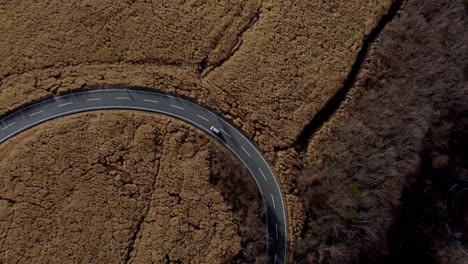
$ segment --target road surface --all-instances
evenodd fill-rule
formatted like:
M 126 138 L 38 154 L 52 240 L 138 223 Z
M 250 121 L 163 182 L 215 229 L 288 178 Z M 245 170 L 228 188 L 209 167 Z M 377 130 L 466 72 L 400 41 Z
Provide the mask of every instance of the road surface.
M 77 92 L 44 100 L 11 114 L 0 121 L 0 143 L 27 129 L 46 121 L 64 116 L 87 111 L 126 109 L 165 114 L 187 122 L 206 132 L 232 151 L 246 166 L 255 180 L 263 198 L 267 219 L 268 263 L 285 263 L 287 251 L 287 228 L 286 205 L 278 182 L 267 163 L 257 149 L 248 138 L 232 125 L 221 117 L 201 106 L 180 98 L 160 93 L 131 89 L 102 89 Z M 212 125 L 221 130 L 217 136 L 209 130 Z
M 468 180 L 464 180 L 459 182 L 450 188 L 447 195 L 446 208 L 446 227 L 448 232 L 457 242 L 457 246 L 461 249 L 464 254 L 468 256 L 468 242 L 466 239 L 466 234 L 463 234 L 463 227 L 459 226 L 463 221 L 464 214 L 461 212 L 466 204 L 463 204 L 466 200 L 468 193 Z M 465 199 L 461 198 L 465 195 Z

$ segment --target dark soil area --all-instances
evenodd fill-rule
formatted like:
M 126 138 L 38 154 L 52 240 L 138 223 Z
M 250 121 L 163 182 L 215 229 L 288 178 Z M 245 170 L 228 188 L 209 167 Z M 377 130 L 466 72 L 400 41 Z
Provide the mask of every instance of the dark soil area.
M 468 192 L 459 193 L 460 189 L 454 193 L 449 192 L 456 183 L 466 185 L 468 178 L 468 105 L 461 106 L 457 105 L 443 121 L 432 128 L 424 149 L 422 153 L 422 164 L 420 172 L 416 175 L 415 181 L 406 188 L 401 199 L 402 204 L 398 213 L 398 218 L 389 233 L 389 255 L 382 259 L 381 263 L 461 263 L 468 260 L 468 255 L 463 256 L 463 251 L 466 247 L 468 231 Z M 452 254 L 451 250 L 458 251 L 458 254 Z M 449 254 L 444 254 L 446 250 Z
M 460 242 L 464 244 L 464 245 L 468 245 L 468 192 L 465 190 L 458 198 L 457 196 L 456 205 L 453 210 L 454 210 L 454 214 L 455 230 L 459 235 Z
M 466 114 L 468 98 L 468 86 L 466 69 L 468 60 L 468 24 L 466 8 L 461 1 L 441 0 L 409 0 L 403 2 L 400 10 L 386 26 L 370 49 L 356 81 L 334 113 L 311 138 L 304 157 L 304 161 L 297 174 L 297 185 L 303 199 L 306 213 L 305 226 L 294 253 L 294 262 L 301 263 L 462 263 L 467 260 L 458 241 L 448 234 L 445 225 L 445 202 L 449 188 L 467 176 Z

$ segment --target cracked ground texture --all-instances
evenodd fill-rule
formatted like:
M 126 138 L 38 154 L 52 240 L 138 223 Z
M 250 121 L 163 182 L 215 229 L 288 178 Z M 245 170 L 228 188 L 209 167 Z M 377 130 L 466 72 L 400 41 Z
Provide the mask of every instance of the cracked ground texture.
M 131 261 L 139 263 L 161 263 L 165 260 L 200 263 L 222 263 L 233 257 L 240 249 L 240 240 L 232 213 L 224 201 L 221 193 L 209 184 L 210 162 L 208 149 L 221 147 L 190 126 L 167 117 L 140 113 L 97 112 L 67 117 L 41 125 L 26 132 L 2 145 L 0 152 L 7 153 L 0 162 L 2 173 L 0 180 L 0 262 L 12 262 L 61 263 L 69 261 L 112 263 Z

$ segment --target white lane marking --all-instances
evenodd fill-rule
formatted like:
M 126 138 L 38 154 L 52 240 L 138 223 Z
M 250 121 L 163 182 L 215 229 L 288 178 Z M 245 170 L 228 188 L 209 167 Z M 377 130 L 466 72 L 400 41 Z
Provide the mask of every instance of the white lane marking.
M 193 120 L 188 120 L 182 117 L 177 115 L 174 113 L 170 113 L 162 111 L 155 111 L 155 109 L 152 109 L 140 107 L 130 107 L 130 109 L 144 110 L 154 112 L 158 112 L 177 117 L 188 122 L 196 125 L 196 122 Z M 232 128 L 233 133 L 238 133 L 243 140 L 245 140 L 253 147 L 257 154 L 261 155 L 259 151 L 254 147 L 252 143 L 248 140 L 235 128 L 231 124 L 226 124 Z M 118 89 L 110 89 L 108 90 L 99 90 L 77 93 L 78 94 L 95 93 L 101 92 L 122 91 Z M 103 107 L 95 107 L 97 108 L 91 107 L 93 108 L 85 108 L 80 111 L 75 110 L 68 113 L 73 113 L 89 110 L 99 110 Z M 7 136 L 0 140 L 1 143 L 6 139 L 17 133 L 17 131 Z M 281 205 L 283 205 L 284 201 L 283 196 L 280 188 L 279 196 L 282 202 Z M 61 114 L 46 118 L 45 120 L 49 120 L 51 118 L 61 116 L 66 113 L 61 113 Z M 283 218 L 287 224 L 286 212 L 287 211 L 283 210 Z M 52 100 L 59 98 L 67 98 L 70 96 L 69 95 L 58 97 L 49 100 Z M 273 177 L 273 179 L 276 183 L 278 188 L 279 186 L 278 181 L 276 177 Z M 220 130 L 228 136 L 232 138 L 231 135 L 227 134 L 226 131 Z M 144 92 L 138 91 L 135 93 L 140 93 L 151 94 L 148 92 Z M 201 126 L 198 126 L 206 132 L 210 132 Z M 260 156 L 265 164 L 267 163 L 264 158 Z M 214 113 L 208 111 L 208 113 L 213 115 L 217 117 Z M 19 111 L 22 112 L 28 109 L 29 107 Z M 29 125 L 26 127 L 19 130 L 23 130 L 31 126 Z M 235 153 L 231 147 L 227 146 L 229 149 Z M 173 97 L 165 95 L 165 97 L 173 98 Z M 285 246 L 288 240 L 284 240 Z M 262 189 L 259 189 L 262 194 L 263 195 Z M 196 105 L 190 102 L 186 102 L 194 105 Z M 113 109 L 113 107 L 109 107 L 108 109 Z M 266 169 L 267 167 L 271 171 L 267 164 Z M 242 161 L 244 164 L 246 163 Z M 285 232 L 287 231 L 285 228 Z M 14 113 L 17 114 L 18 112 Z
M 155 112 L 161 112 L 167 114 L 171 116 L 175 116 L 190 123 L 197 125 L 195 121 L 193 120 L 187 120 L 187 119 L 175 114 L 176 113 L 170 113 L 162 111 L 156 111 L 153 109 L 141 107 L 135 107 L 135 109 L 144 110 Z M 89 107 L 91 108 L 86 108 L 80 110 L 82 111 L 89 110 L 97 110 L 102 109 L 102 107 Z M 79 112 L 81 111 L 74 110 L 75 111 L 69 111 L 68 113 L 72 113 Z M 55 116 L 61 116 L 67 113 L 68 112 L 65 112 Z M 46 118 L 46 120 L 55 117 L 54 116 L 50 117 Z M 259 189 L 262 195 L 263 197 L 263 194 L 262 189 Z M 107 108 L 111 109 L 115 107 L 105 107 L 104 108 Z M 6 137 L 6 138 L 11 137 L 12 134 L 11 134 Z M 226 146 L 230 149 L 235 153 L 229 146 Z M 201 124 L 200 126 L 199 124 L 198 126 L 202 128 Z M 226 135 L 230 137 L 230 135 L 227 135 L 227 132 Z M 251 143 L 247 141 L 247 142 L 251 144 Z M 282 198 L 281 195 L 280 198 Z M 277 258 L 276 255 L 275 258 Z M 29 124 L 28 127 L 30 126 Z M 24 127 L 23 130 L 25 129 Z M 4 140 L 3 138 L 2 141 Z
M 456 184 L 450 188 L 449 191 L 450 191 L 459 185 L 457 184 Z
M 208 122 L 210 121 L 206 118 L 198 114 L 196 114 L 196 116 Z
M 0 143 L 3 143 L 7 139 L 11 138 L 14 135 L 36 125 L 41 123 L 45 121 L 51 120 L 55 118 L 71 114 L 79 113 L 87 111 L 119 108 L 121 106 L 98 106 L 96 107 L 86 107 L 73 110 L 67 111 L 61 113 L 46 117 L 30 124 L 23 127 L 15 131 L 0 139 Z M 126 109 L 139 110 L 160 113 L 165 114 L 169 116 L 173 116 L 194 125 L 194 126 L 198 127 L 203 130 L 207 133 L 210 131 L 200 124 L 194 121 L 173 113 L 160 110 L 156 110 L 151 108 L 141 107 L 137 107 L 133 106 Z M 228 145 L 224 145 L 227 147 L 234 153 L 235 153 L 233 149 Z
M 274 209 L 276 210 L 276 207 L 274 197 L 272 193 L 271 196 L 271 197 Z
M 282 219 L 284 220 L 285 226 L 287 226 L 287 222 L 286 211 L 284 208 L 285 203 L 282 191 L 279 183 L 277 177 L 275 177 L 270 167 L 269 167 L 267 162 L 256 147 L 253 144 L 250 140 L 249 140 L 240 132 L 232 125 L 229 123 L 225 123 L 234 131 L 239 135 L 240 135 L 242 139 L 246 140 L 252 147 L 261 158 L 266 165 L 271 174 L 274 176 L 273 179 L 275 181 L 276 185 L 279 190 L 279 196 L 281 201 L 280 205 L 282 205 L 283 209 L 283 215 Z M 284 236 L 287 237 L 287 232 L 288 232 L 287 228 L 284 228 Z M 287 248 L 287 239 L 284 239 L 284 248 Z M 209 111 L 209 113 L 216 117 L 218 116 L 212 112 Z M 259 190 L 261 190 L 260 187 Z M 268 217 L 267 220 L 268 222 Z
M 12 123 L 8 125 L 1 129 L 1 131 L 2 131 L 10 127 L 16 123 L 17 122 L 12 122 Z
M 275 254 L 274 263 L 277 263 L 277 254 Z
M 115 99 L 120 100 L 129 100 L 132 98 L 128 97 L 115 97 Z
M 183 110 L 184 110 L 184 108 L 176 105 L 170 104 L 171 107 L 177 108 Z
M 67 102 L 69 103 L 59 104 L 58 107 L 60 107 L 68 105 L 73 104 L 73 102 Z
M 158 103 L 158 101 L 152 100 L 144 99 L 145 102 Z
M 267 179 L 263 172 L 260 168 L 258 168 L 263 177 L 265 181 L 266 183 L 267 181 Z
M 28 116 L 32 117 L 33 116 L 41 113 L 45 111 L 43 110 L 36 112 Z
M 241 147 L 246 154 L 251 158 L 252 157 L 250 153 L 242 146 Z
M 227 133 L 227 132 L 222 129 L 219 130 L 222 132 L 230 138 L 232 138 L 232 136 Z
M 102 98 L 88 98 L 90 99 L 86 99 L 86 101 L 93 101 L 102 100 Z
M 447 222 L 445 223 L 446 225 L 446 227 L 450 235 L 451 234 L 452 236 L 453 233 L 451 231 L 449 226 Z
M 279 225 L 275 224 L 276 230 L 276 238 L 278 239 L 279 238 L 278 231 L 278 226 Z
M 464 249 L 459 243 L 458 245 L 459 249 L 462 249 L 460 250 L 466 254 L 464 255 L 467 255 L 468 257 L 468 252 L 464 250 Z

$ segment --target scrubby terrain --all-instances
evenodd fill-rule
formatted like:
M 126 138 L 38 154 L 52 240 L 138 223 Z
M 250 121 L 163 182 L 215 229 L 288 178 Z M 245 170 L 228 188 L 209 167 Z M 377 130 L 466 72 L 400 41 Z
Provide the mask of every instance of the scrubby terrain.
M 240 1 L 236 2 L 170 1 L 74 1 L 70 3 L 56 0 L 39 2 L 9 1 L 0 6 L 0 77 L 1 81 L 0 108 L 4 112 L 46 95 L 92 86 L 124 84 L 134 86 L 144 86 L 190 98 L 215 109 L 238 125 L 266 150 L 291 143 L 302 128 L 340 86 L 353 63 L 364 38 L 391 4 L 391 0 L 368 1 L 364 0 L 342 1 L 331 3 L 320 1 Z
M 249 195 L 250 209 L 234 208 L 222 198 L 229 195 L 209 181 L 212 177 L 225 178 L 220 172 L 212 172 L 211 167 L 215 160 L 220 167 L 227 163 L 239 169 L 238 161 L 225 152 L 222 161 L 211 157 L 221 152 L 220 146 L 190 126 L 166 117 L 139 113 L 103 112 L 62 118 L 34 128 L 0 146 L 2 176 L 0 180 L 0 262 L 60 262 L 75 260 L 90 262 L 120 262 L 131 261 L 143 263 L 152 262 L 226 262 L 235 257 L 246 260 L 241 252 L 258 244 L 260 248 L 255 257 L 265 253 L 261 250 L 267 234 L 256 231 L 258 235 L 245 241 L 238 236 L 244 232 L 238 227 L 265 230 L 265 224 L 255 222 L 255 216 L 260 215 L 262 211 L 253 180 L 247 177 L 240 181 L 246 186 L 242 189 L 254 189 Z
M 402 194 L 402 206 L 398 209 L 397 220 L 390 229 L 389 242 L 389 255 L 381 259 L 382 263 L 412 263 L 416 262 L 433 263 L 466 263 L 468 250 L 467 237 L 468 214 L 466 191 L 464 196 L 458 197 L 457 201 L 458 205 L 453 207 L 455 218 L 446 218 L 453 213 L 445 210 L 449 190 L 457 183 L 468 180 L 467 148 L 468 144 L 468 100 L 447 112 L 444 118 L 433 126 L 424 141 L 423 150 L 421 154 L 421 166 L 418 174 L 414 181 L 407 185 Z M 446 223 L 449 224 L 450 232 L 448 232 Z
M 290 263 L 463 263 L 468 259 L 455 240 L 444 231 L 444 201 L 450 184 L 466 178 L 466 157 L 464 145 L 468 73 L 468 28 L 466 2 L 453 0 L 251 1 L 224 2 L 196 1 L 43 1 L 14 1 L 0 1 L 0 113 L 5 114 L 42 98 L 85 88 L 126 85 L 143 87 L 184 97 L 210 108 L 235 124 L 259 146 L 280 180 L 288 207 Z M 22 258 L 34 261 L 62 260 L 71 257 L 86 261 L 136 261 L 214 263 L 263 261 L 265 245 L 261 199 L 240 163 L 206 137 L 181 122 L 145 114 L 99 114 L 62 118 L 35 128 L 0 145 L 0 207 L 0 251 L 6 260 Z M 200 211 L 206 212 L 208 217 L 199 217 Z
M 339 109 L 311 139 L 304 154 L 304 163 L 298 173 L 298 183 L 306 208 L 306 226 L 298 243 L 295 260 L 299 262 L 344 263 L 462 263 L 468 258 L 457 246 L 448 244 L 443 216 L 444 200 L 451 184 L 466 177 L 466 149 L 463 150 L 463 136 L 450 134 L 464 133 L 468 128 L 463 120 L 467 114 L 468 91 L 467 66 L 468 56 L 467 13 L 461 2 L 451 1 L 415 1 L 404 2 L 399 13 L 387 26 L 374 44 L 359 76 Z M 432 164 L 445 172 L 430 169 Z
M 210 148 L 211 158 L 211 172 L 210 181 L 222 194 L 226 202 L 234 210 L 234 217 L 239 226 L 238 233 L 241 238 L 241 251 L 231 261 L 231 263 L 266 263 L 267 259 L 266 252 L 267 241 L 265 239 L 267 235 L 265 220 L 265 210 L 263 207 L 262 198 L 252 177 L 248 171 L 239 164 L 239 162 L 228 158 L 232 154 L 228 153 L 226 149 L 221 149 L 217 146 L 212 145 Z
M 172 93 L 191 99 L 211 108 L 237 125 L 254 140 L 271 160 L 276 160 L 276 173 L 283 183 L 289 208 L 292 243 L 303 226 L 303 214 L 301 201 L 296 192 L 290 162 L 296 161 L 275 152 L 276 148 L 287 148 L 308 121 L 340 86 L 353 62 L 365 37 L 387 10 L 392 1 L 369 1 L 358 0 L 333 3 L 302 1 L 246 1 L 223 3 L 192 1 L 79 1 L 68 3 L 61 1 L 30 2 L 26 1 L 7 1 L 0 6 L 0 112 L 6 113 L 44 97 L 82 88 L 115 85 L 142 86 L 159 91 Z

